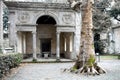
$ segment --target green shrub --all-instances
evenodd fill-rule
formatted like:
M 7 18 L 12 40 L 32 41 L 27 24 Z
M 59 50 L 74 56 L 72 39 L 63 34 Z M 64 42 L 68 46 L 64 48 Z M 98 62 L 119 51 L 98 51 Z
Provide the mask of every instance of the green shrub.
M 14 61 L 15 66 L 19 66 L 20 62 L 21 63 L 23 56 L 22 58 L 22 54 L 16 54 L 12 56 Z
M 120 59 L 120 55 L 118 55 L 118 59 Z
M 2 52 L 1 46 L 0 45 L 0 55 Z
M 37 63 L 37 59 L 35 59 L 33 58 L 32 62 L 35 63 Z
M 9 73 L 11 68 L 15 68 L 15 67 L 19 66 L 20 62 L 21 64 L 22 58 L 22 54 L 14 54 L 6 55 L 2 54 L 4 55 L 0 55 L 0 80 L 6 73 L 7 75 L 8 71 Z

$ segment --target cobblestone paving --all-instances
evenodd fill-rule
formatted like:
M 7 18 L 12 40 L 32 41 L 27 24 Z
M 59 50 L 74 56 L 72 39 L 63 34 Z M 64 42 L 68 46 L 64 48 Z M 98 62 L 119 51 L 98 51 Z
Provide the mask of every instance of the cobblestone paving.
M 38 63 L 34 64 L 25 64 L 25 65 L 20 67 L 16 74 L 13 74 L 6 79 L 7 80 L 120 80 L 120 60 L 104 60 L 105 61 L 101 61 L 99 64 L 100 66 L 104 66 L 103 67 L 107 72 L 107 74 L 103 74 L 99 76 L 87 76 L 80 74 L 75 74 L 67 72 L 60 72 L 62 71 L 61 69 L 65 68 L 69 68 L 75 63 L 43 63 L 39 64 L 41 63 L 37 64 Z

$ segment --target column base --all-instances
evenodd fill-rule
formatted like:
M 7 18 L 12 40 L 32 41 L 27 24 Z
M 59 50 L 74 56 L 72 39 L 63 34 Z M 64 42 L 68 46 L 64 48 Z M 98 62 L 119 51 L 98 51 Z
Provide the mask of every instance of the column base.
M 34 62 L 37 62 L 37 59 L 35 58 L 34 57 L 32 61 Z
M 56 62 L 60 62 L 61 61 L 60 58 L 56 58 Z

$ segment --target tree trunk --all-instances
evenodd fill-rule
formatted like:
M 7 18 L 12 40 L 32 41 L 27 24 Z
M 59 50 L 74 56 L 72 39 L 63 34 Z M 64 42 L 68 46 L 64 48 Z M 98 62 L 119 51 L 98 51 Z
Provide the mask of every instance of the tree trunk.
M 78 56 L 77 55 L 77 59 L 74 66 L 70 69 L 70 72 L 81 73 L 92 75 L 98 74 L 97 75 L 104 73 L 105 73 L 105 71 L 97 65 L 95 58 L 94 44 L 93 35 L 93 26 L 92 22 L 93 24 L 92 19 L 92 0 L 87 0 L 86 3 L 84 3 L 82 22 L 81 38 L 80 52 Z

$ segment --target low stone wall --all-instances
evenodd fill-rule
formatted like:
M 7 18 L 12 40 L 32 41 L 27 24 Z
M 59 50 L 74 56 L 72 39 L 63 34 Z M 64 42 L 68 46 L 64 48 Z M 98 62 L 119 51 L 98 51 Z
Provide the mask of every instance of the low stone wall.
M 7 74 L 11 72 L 10 71 L 11 69 L 16 67 L 19 66 L 20 62 L 21 63 L 22 58 L 22 54 L 10 54 L 8 55 L 0 55 L 0 80 Z

